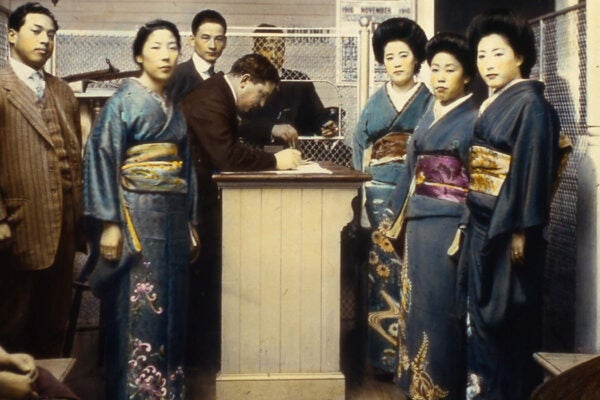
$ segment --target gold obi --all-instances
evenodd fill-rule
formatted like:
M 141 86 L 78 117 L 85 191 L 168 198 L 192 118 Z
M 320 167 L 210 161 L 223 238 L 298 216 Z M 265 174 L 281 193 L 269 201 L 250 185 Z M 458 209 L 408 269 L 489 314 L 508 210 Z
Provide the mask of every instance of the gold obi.
M 407 144 L 410 134 L 403 132 L 390 132 L 373 143 L 371 154 L 371 164 L 380 164 L 388 162 L 404 160 L 407 150 Z
M 126 159 L 121 168 L 121 183 L 124 188 L 135 191 L 183 193 L 187 193 L 187 183 L 181 178 L 182 172 L 183 164 L 178 155 L 177 145 L 170 143 L 149 143 L 134 146 L 128 149 L 126 155 Z
M 470 182 L 469 189 L 473 191 L 479 192 L 495 196 L 499 194 L 505 179 L 510 169 L 511 156 L 482 146 L 472 146 L 470 149 L 470 157 L 469 161 L 470 169 Z

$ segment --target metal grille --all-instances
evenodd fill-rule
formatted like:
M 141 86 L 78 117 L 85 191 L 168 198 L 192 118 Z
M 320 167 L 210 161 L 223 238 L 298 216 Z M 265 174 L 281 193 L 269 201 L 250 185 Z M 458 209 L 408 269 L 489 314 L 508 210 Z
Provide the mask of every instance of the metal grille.
M 0 12 L 0 64 L 4 64 L 4 61 L 8 60 L 9 54 L 9 45 L 7 36 L 8 26 L 8 15 L 4 12 Z
M 354 128 L 357 118 L 357 76 L 358 39 L 354 35 L 338 35 L 330 28 L 278 28 L 278 32 L 268 32 L 254 33 L 255 27 L 229 27 L 227 34 L 227 47 L 214 68 L 218 71 L 228 71 L 235 60 L 245 54 L 253 52 L 253 44 L 255 40 L 275 38 L 281 38 L 280 45 L 285 47 L 285 61 L 282 66 L 287 70 L 298 71 L 295 75 L 286 77 L 291 80 L 299 80 L 311 79 L 325 107 L 334 106 L 340 109 L 340 136 L 332 139 L 314 138 L 301 138 L 301 148 L 305 156 L 314 160 L 329 160 L 345 166 L 351 166 L 351 151 L 344 143 L 346 134 Z M 55 55 L 55 72 L 58 77 L 98 70 L 105 70 L 107 66 L 105 59 L 109 59 L 112 65 L 122 71 L 134 70 L 139 67 L 133 62 L 131 47 L 135 32 L 58 31 Z M 180 61 L 190 59 L 193 49 L 187 38 L 191 32 L 181 32 L 183 48 Z M 103 82 L 91 83 L 89 87 L 116 87 L 120 82 L 109 81 Z
M 552 205 L 548 236 L 549 242 L 545 275 L 544 343 L 547 350 L 560 351 L 572 351 L 574 343 L 576 240 L 577 169 L 586 147 L 586 114 L 587 110 L 586 97 L 586 21 L 585 6 L 581 5 L 553 15 L 534 21 L 532 25 L 537 38 L 539 59 L 531 76 L 546 82 L 546 96 L 556 109 L 559 114 L 563 133 L 569 136 L 574 145 L 574 150 L 561 176 L 559 186 Z

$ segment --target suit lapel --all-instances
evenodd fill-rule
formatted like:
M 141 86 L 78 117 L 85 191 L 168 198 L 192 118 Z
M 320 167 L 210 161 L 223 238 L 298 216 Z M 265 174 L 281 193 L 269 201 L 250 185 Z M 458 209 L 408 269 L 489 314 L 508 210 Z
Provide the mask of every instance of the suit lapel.
M 52 145 L 52 141 L 40 109 L 35 103 L 35 96 L 27 86 L 22 82 L 18 78 L 9 65 L 3 69 L 0 79 L 2 83 L 2 87 L 6 94 L 7 100 L 15 107 L 18 112 L 22 113 L 24 117 L 42 137 Z

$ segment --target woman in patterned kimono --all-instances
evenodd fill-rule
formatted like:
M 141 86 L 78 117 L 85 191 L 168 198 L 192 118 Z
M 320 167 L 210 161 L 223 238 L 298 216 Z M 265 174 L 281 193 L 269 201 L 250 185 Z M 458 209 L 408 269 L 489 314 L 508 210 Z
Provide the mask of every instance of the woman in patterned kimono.
M 175 67 L 181 46 L 180 37 L 175 25 L 167 21 L 156 20 L 141 26 L 133 43 L 133 57 L 142 70 L 140 78 L 125 81 L 104 107 L 91 133 L 86 146 L 84 172 L 84 208 L 93 248 L 99 249 L 100 256 L 96 270 L 108 269 L 100 295 L 107 310 L 106 323 L 105 365 L 107 382 L 105 399 L 113 400 L 138 399 L 184 399 L 184 350 L 186 278 L 191 245 L 190 226 L 195 223 L 195 183 L 183 114 L 164 97 L 164 86 Z
M 546 244 L 544 237 L 544 229 L 549 219 L 552 192 L 559 166 L 559 122 L 556 112 L 544 97 L 544 86 L 542 82 L 527 79 L 536 59 L 534 34 L 525 20 L 508 10 L 497 10 L 481 14 L 472 21 L 468 30 L 469 44 L 476 55 L 478 72 L 493 94 L 481 104 L 470 152 L 470 190 L 466 201 L 470 214 L 461 260 L 461 268 L 467 272 L 467 361 L 468 375 L 467 399 L 526 399 L 541 377 L 541 371 L 533 361 L 532 354 L 541 347 L 542 286 Z
M 404 260 L 400 274 L 401 304 L 397 374 L 396 379 L 400 388 L 414 400 L 463 399 L 466 377 L 464 362 L 463 325 L 456 302 L 457 259 L 448 253 L 460 224 L 466 213 L 465 201 L 468 189 L 468 175 L 469 147 L 477 112 L 476 106 L 466 88 L 474 75 L 475 65 L 466 39 L 459 35 L 443 33 L 431 38 L 426 47 L 427 61 L 431 68 L 431 84 L 436 100 L 428 109 L 419 123 L 409 143 L 405 170 L 392 197 L 390 205 L 394 221 L 387 235 L 396 240 L 405 222 L 405 234 L 399 238 L 404 248 Z
M 385 66 L 389 81 L 370 98 L 361 114 L 353 138 L 353 160 L 354 168 L 371 174 L 373 179 L 365 184 L 363 195 L 364 206 L 363 225 L 373 227 L 379 226 L 382 213 L 399 176 L 403 170 L 407 139 L 412 133 L 419 119 L 425 111 L 431 99 L 430 91 L 415 79 L 425 58 L 424 48 L 427 40 L 425 33 L 414 21 L 404 18 L 392 18 L 381 23 L 373 34 L 372 44 L 376 60 Z M 393 375 L 397 342 L 399 288 L 397 275 L 400 268 L 400 262 L 391 245 L 378 231 L 374 229 L 370 245 L 368 273 L 369 278 L 368 299 L 368 361 L 374 370 L 389 376 Z

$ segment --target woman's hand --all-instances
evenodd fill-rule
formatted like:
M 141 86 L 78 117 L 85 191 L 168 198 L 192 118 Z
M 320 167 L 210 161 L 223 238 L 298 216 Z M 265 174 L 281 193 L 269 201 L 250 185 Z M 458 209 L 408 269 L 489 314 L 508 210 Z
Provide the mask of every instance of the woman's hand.
M 100 242 L 100 254 L 106 259 L 110 261 L 115 261 L 120 259 L 121 255 L 123 238 L 120 224 L 116 223 L 105 222 L 104 224 Z
M 525 234 L 522 232 L 516 232 L 512 234 L 511 247 L 511 261 L 516 264 L 524 264 L 525 242 Z

